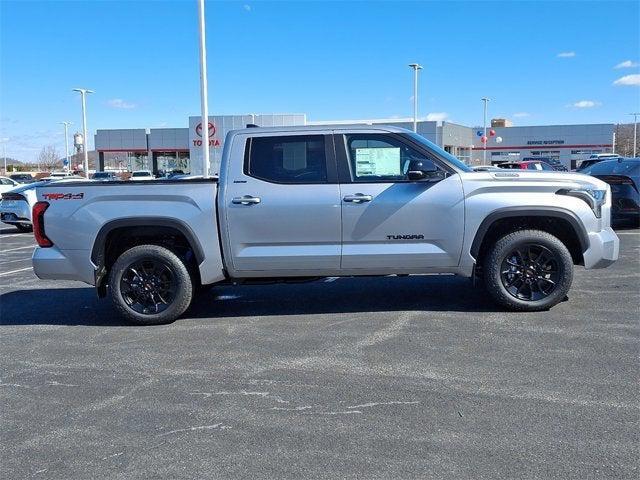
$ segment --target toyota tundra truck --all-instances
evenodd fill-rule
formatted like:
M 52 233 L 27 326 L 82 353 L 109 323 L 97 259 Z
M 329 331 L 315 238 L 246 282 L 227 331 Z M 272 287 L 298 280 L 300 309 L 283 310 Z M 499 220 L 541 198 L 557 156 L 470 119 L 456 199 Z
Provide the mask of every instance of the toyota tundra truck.
M 130 321 L 146 325 L 172 322 L 185 312 L 198 291 L 220 284 L 251 284 L 268 281 L 307 281 L 313 278 L 440 274 L 453 274 L 474 279 L 474 284 L 483 285 L 494 300 L 508 310 L 545 311 L 565 299 L 571 284 L 575 264 L 589 269 L 606 268 L 618 258 L 619 240 L 610 226 L 611 195 L 608 184 L 587 175 L 551 171 L 476 171 L 425 138 L 404 129 L 382 126 L 310 126 L 298 127 L 245 128 L 227 133 L 218 177 L 171 180 L 53 183 L 38 187 L 32 218 L 38 246 L 33 253 L 33 269 L 40 279 L 78 280 L 95 286 L 100 297 L 109 296 L 116 310 Z

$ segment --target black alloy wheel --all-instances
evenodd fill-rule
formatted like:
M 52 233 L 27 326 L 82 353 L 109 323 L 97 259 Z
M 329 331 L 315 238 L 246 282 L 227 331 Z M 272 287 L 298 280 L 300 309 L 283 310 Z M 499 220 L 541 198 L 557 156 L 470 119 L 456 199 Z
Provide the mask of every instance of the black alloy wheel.
M 539 244 L 530 243 L 520 245 L 509 253 L 502 262 L 500 275 L 503 286 L 512 296 L 520 300 L 529 301 L 537 301 L 545 298 L 552 294 L 562 273 L 562 264 L 554 253 L 548 248 Z
M 150 258 L 136 261 L 127 267 L 120 280 L 120 288 L 124 301 L 131 309 L 140 314 L 157 314 L 166 310 L 174 301 L 177 288 L 175 273 L 169 265 L 156 259 Z

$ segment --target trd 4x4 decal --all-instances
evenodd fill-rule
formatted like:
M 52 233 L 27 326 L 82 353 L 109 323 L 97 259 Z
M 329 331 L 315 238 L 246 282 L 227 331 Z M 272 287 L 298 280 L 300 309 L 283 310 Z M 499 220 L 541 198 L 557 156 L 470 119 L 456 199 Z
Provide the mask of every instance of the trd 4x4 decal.
M 70 200 L 83 199 L 85 193 L 74 193 L 76 194 L 68 193 L 45 193 L 43 195 L 44 199 L 49 200 Z

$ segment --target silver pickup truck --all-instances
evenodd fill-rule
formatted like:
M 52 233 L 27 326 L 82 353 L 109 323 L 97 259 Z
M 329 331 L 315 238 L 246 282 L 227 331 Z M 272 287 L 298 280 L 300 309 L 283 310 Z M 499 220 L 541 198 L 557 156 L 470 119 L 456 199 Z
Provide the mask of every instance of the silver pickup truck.
M 377 126 L 309 127 L 249 128 L 230 132 L 225 140 L 219 178 L 147 181 L 54 183 L 37 188 L 38 203 L 33 208 L 34 231 L 39 246 L 33 253 L 33 267 L 38 278 L 79 280 L 96 286 L 99 296 L 110 296 L 116 309 L 133 322 L 151 324 L 171 322 L 184 313 L 198 290 L 222 283 L 252 283 L 279 280 L 293 281 L 321 277 L 449 273 L 472 278 L 483 284 L 492 297 L 507 309 L 526 311 L 548 309 L 563 300 L 571 286 L 574 264 L 590 269 L 607 267 L 618 258 L 619 240 L 610 227 L 611 194 L 606 183 L 585 175 L 556 172 L 500 171 L 476 172 L 425 138 L 403 129 Z

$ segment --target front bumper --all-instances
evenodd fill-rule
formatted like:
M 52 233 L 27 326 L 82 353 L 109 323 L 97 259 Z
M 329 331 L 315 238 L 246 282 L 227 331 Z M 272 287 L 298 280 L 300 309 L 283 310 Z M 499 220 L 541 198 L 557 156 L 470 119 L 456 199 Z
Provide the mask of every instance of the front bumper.
M 589 247 L 583 254 L 585 268 L 590 269 L 595 269 L 604 268 L 612 264 L 618 259 L 619 253 L 619 238 L 611 227 L 606 227 L 599 232 L 591 232 L 588 234 L 589 240 Z
M 32 258 L 33 270 L 37 277 L 41 279 L 68 280 L 75 280 L 94 285 L 94 267 L 90 260 L 90 252 L 87 250 L 61 250 L 55 246 L 46 248 L 36 247 L 33 253 Z

